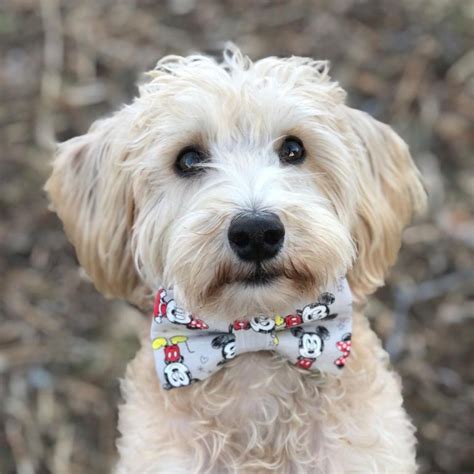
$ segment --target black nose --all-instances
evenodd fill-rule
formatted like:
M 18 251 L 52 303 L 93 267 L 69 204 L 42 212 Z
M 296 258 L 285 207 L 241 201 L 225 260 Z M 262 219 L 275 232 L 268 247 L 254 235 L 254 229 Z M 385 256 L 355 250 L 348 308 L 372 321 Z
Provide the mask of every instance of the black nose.
M 254 262 L 260 262 L 264 260 L 272 258 L 277 255 L 283 243 L 285 232 L 284 226 L 277 215 L 269 212 L 264 213 L 244 214 L 236 216 L 231 222 L 228 232 L 228 239 L 232 248 L 239 258 L 245 261 Z

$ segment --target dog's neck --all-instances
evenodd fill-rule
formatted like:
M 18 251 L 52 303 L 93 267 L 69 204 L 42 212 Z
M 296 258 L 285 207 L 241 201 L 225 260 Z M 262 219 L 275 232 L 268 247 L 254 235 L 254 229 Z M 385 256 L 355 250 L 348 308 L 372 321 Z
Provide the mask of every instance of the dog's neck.
M 169 389 L 183 387 L 208 377 L 237 356 L 249 352 L 274 351 L 301 369 L 337 374 L 343 368 L 350 353 L 352 324 L 352 297 L 347 281 L 344 277 L 319 295 L 318 299 L 287 314 L 260 314 L 244 319 L 236 319 L 229 325 L 226 320 L 212 321 L 194 314 L 179 306 L 171 290 L 160 288 L 157 293 L 154 306 L 151 330 L 151 338 L 157 374 L 164 388 Z

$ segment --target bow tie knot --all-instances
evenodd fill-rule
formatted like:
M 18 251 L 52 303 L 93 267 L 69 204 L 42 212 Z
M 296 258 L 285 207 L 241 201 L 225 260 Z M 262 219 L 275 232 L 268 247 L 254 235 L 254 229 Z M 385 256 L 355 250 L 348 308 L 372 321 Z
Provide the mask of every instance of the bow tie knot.
M 342 278 L 328 291 L 321 294 L 317 300 L 288 315 L 258 315 L 249 319 L 237 319 L 230 324 L 216 323 L 210 328 L 206 322 L 177 305 L 170 290 L 161 289 L 157 292 L 151 329 L 151 337 L 157 374 L 165 389 L 182 387 L 207 377 L 219 369 L 227 362 L 242 353 L 267 350 L 275 351 L 301 369 L 322 371 L 336 373 L 343 368 L 350 353 L 352 301 L 350 290 L 346 280 Z

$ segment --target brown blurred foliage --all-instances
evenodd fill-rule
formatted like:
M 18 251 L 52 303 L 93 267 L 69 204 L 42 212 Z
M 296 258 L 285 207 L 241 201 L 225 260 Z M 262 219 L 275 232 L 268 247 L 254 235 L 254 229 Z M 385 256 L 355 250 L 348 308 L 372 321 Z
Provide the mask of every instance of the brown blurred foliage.
M 472 156 L 474 105 L 474 10 L 472 2 L 453 0 L 291 0 L 287 1 L 213 0 L 122 1 L 102 0 L 3 0 L 0 4 L 0 466 L 2 474 L 109 472 L 115 457 L 114 442 L 119 379 L 137 347 L 136 329 L 142 325 L 142 317 L 122 303 L 105 301 L 83 277 L 57 218 L 48 211 L 42 186 L 48 174 L 52 143 L 85 132 L 92 121 L 131 99 L 141 72 L 151 68 L 164 53 L 186 53 L 197 50 L 215 54 L 229 38 L 255 59 L 272 54 L 309 56 L 331 60 L 333 74 L 349 92 L 350 103 L 393 125 L 407 141 L 424 176 L 430 196 L 430 211 L 406 232 L 400 258 L 387 283 L 373 298 L 368 310 L 374 327 L 383 339 L 403 380 L 406 405 L 418 428 L 419 458 L 422 473 L 473 471 L 474 390 L 473 386 L 474 308 L 474 165 Z

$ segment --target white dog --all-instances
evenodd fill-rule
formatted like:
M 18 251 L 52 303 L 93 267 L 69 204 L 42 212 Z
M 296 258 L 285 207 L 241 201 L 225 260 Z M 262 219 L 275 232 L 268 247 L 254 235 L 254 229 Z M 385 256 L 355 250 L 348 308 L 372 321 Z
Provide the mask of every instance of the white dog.
M 328 76 L 328 63 L 305 58 L 268 58 L 252 62 L 235 47 L 228 48 L 221 63 L 203 55 L 165 57 L 149 75 L 149 81 L 140 87 L 139 96 L 111 117 L 94 123 L 89 132 L 61 145 L 46 189 L 86 272 L 104 295 L 123 298 L 149 310 L 158 287 L 171 288 L 184 311 L 169 313 L 180 317 L 185 336 L 155 338 L 153 349 L 147 339 L 129 368 L 122 386 L 125 403 L 120 409 L 119 472 L 148 473 L 230 472 L 333 473 L 410 473 L 416 471 L 414 429 L 402 406 L 400 381 L 388 367 L 387 355 L 361 312 L 366 296 L 383 284 L 385 273 L 398 255 L 402 231 L 415 210 L 422 208 L 426 196 L 406 145 L 389 127 L 344 104 L 345 92 Z M 236 356 L 233 337 L 216 339 L 211 350 L 225 359 L 216 373 L 194 382 L 183 355 L 187 336 L 205 325 L 190 314 L 198 314 L 209 326 L 230 325 L 230 334 L 251 333 L 247 321 L 262 326 L 262 315 L 292 315 L 287 325 L 296 324 L 288 338 L 296 342 L 306 334 L 310 366 L 329 343 L 325 328 L 307 332 L 298 326 L 304 305 L 316 301 L 315 326 L 328 316 L 330 303 L 320 300 L 322 290 L 346 275 L 354 300 L 351 358 L 339 373 L 309 372 L 271 351 L 250 352 Z M 168 391 L 162 388 L 154 370 L 154 350 L 165 351 L 167 377 L 189 386 Z M 284 318 L 271 318 L 272 331 Z M 349 341 L 343 343 L 345 364 Z

